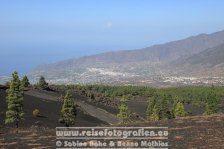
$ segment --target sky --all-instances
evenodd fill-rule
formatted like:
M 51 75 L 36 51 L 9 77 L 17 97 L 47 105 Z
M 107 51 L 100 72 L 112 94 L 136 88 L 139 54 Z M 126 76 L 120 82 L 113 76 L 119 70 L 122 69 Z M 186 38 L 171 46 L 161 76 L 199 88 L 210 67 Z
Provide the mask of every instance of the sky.
M 222 0 L 144 0 L 52 0 L 0 0 L 0 75 L 9 75 L 13 71 L 17 71 L 21 74 L 26 74 L 33 70 L 37 65 L 50 63 L 62 60 L 111 51 L 138 49 L 151 46 L 155 44 L 160 44 L 184 38 L 202 33 L 210 33 L 224 30 L 224 21 L 223 17 L 224 11 L 224 1 Z

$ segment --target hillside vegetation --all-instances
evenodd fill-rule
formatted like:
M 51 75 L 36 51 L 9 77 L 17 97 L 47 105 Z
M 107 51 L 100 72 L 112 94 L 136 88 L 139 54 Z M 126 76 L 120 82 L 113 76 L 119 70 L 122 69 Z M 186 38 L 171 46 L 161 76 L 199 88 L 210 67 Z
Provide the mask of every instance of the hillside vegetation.
M 95 85 L 87 85 L 83 86 L 79 85 L 52 85 L 51 88 L 62 92 L 68 90 L 72 90 L 80 94 L 80 95 L 88 97 L 92 101 L 98 102 L 100 104 L 106 101 L 117 103 L 112 105 L 118 105 L 118 101 L 121 97 L 125 97 L 129 100 L 136 100 L 144 98 L 145 99 L 152 100 L 155 96 L 159 96 L 159 99 L 163 99 L 167 101 L 169 105 L 174 103 L 177 98 L 182 104 L 189 105 L 200 107 L 206 109 L 209 103 L 216 107 L 215 113 L 223 111 L 224 95 L 224 87 L 214 86 L 194 86 L 180 87 L 160 88 L 156 88 L 141 86 L 117 86 Z

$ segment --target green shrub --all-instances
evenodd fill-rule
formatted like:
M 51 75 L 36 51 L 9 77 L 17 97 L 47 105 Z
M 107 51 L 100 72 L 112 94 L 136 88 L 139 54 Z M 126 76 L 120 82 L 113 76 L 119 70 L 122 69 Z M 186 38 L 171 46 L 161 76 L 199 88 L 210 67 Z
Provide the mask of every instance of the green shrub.
M 33 116 L 35 117 L 39 117 L 40 116 L 40 112 L 39 109 L 35 109 L 34 111 L 33 109 Z

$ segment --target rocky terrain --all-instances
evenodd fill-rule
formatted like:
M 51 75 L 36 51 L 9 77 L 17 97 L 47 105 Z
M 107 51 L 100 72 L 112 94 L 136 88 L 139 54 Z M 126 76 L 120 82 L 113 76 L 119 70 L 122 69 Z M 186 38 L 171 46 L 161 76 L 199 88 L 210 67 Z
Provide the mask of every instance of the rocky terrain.
M 8 89 L 4 86 L 1 86 L 0 93 L 0 148 L 7 149 L 12 149 L 16 148 L 20 149 L 39 148 L 37 149 L 54 148 L 56 140 L 55 135 L 55 127 L 64 126 L 57 121 L 60 117 L 60 111 L 62 104 L 56 100 L 60 96 L 60 92 L 31 89 L 27 89 L 25 93 L 24 102 L 25 118 L 19 125 L 18 133 L 13 124 L 5 125 L 4 121 L 6 106 L 5 98 L 6 94 L 5 90 Z M 135 113 L 138 118 L 136 121 L 130 121 L 127 126 L 149 126 L 156 127 L 154 126 L 168 127 L 169 135 L 168 140 L 169 144 L 169 148 L 181 148 L 185 149 L 194 148 L 205 148 L 218 149 L 224 147 L 224 136 L 222 132 L 224 131 L 224 115 L 221 113 L 208 116 L 191 116 L 167 120 L 162 120 L 155 122 L 148 122 L 145 120 L 146 114 L 145 112 L 147 108 L 147 98 L 138 98 L 130 100 L 127 104 L 131 112 Z M 86 96 L 74 93 L 74 99 L 78 109 L 77 120 L 75 126 L 84 126 L 88 127 L 101 126 L 117 126 L 118 121 L 116 120 L 117 109 L 110 105 L 102 104 L 99 102 L 91 100 Z M 186 112 L 191 111 L 191 115 L 201 115 L 204 110 L 200 108 L 191 107 L 185 104 Z M 32 112 L 35 109 L 39 109 L 42 117 L 33 117 Z
M 175 119 L 171 120 L 163 120 L 158 122 L 144 123 L 131 124 L 128 126 L 157 126 L 164 127 L 164 126 L 168 127 L 169 134 L 168 139 L 169 144 L 169 148 L 176 149 L 220 149 L 224 148 L 224 133 L 223 135 L 224 127 L 224 115 L 222 114 L 216 114 L 218 115 L 204 116 L 196 116 L 180 118 Z
M 180 118 L 151 123 L 145 123 L 129 124 L 129 126 L 153 126 L 151 127 L 158 126 L 168 126 L 169 135 L 168 140 L 169 148 L 176 149 L 208 149 L 206 148 L 213 149 L 220 149 L 224 148 L 224 133 L 223 135 L 224 129 L 224 114 L 220 115 L 204 116 L 199 116 Z M 16 129 L 11 127 L 2 127 L 0 124 L 0 148 L 7 149 L 12 149 L 16 148 L 21 149 L 28 149 L 33 148 L 44 149 L 55 148 L 55 141 L 56 143 L 55 134 L 55 129 L 43 128 L 37 128 L 33 127 L 29 128 L 19 128 L 19 134 L 16 134 Z

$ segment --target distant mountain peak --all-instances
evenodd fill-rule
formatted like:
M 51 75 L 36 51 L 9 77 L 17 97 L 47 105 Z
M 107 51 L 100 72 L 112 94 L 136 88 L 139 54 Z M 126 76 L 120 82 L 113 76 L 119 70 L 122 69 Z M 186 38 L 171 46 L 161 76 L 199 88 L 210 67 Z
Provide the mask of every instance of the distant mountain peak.
M 61 61 L 56 63 L 39 66 L 32 72 L 30 76 L 33 80 L 37 80 L 40 75 L 44 75 L 50 82 L 63 83 L 120 83 L 119 82 L 135 84 L 135 81 L 146 82 L 152 80 L 156 77 L 163 77 L 175 75 L 185 75 L 190 73 L 185 73 L 186 71 L 191 72 L 194 67 L 186 67 L 184 63 L 194 58 L 200 60 L 204 63 L 205 59 L 201 58 L 204 54 L 199 54 L 205 52 L 209 49 L 220 46 L 224 43 L 224 31 L 221 31 L 210 34 L 201 34 L 184 39 L 163 44 L 156 45 L 148 47 L 142 49 L 121 51 L 114 52 L 114 51 L 78 58 Z M 220 60 L 221 51 L 220 54 L 213 55 L 213 60 L 217 56 Z M 130 75 L 119 75 L 121 74 L 132 74 Z M 218 73 L 215 75 L 223 74 L 216 71 Z M 201 68 L 197 70 L 203 71 Z M 206 73 L 202 75 L 210 75 Z M 221 60 L 217 65 L 222 62 Z

